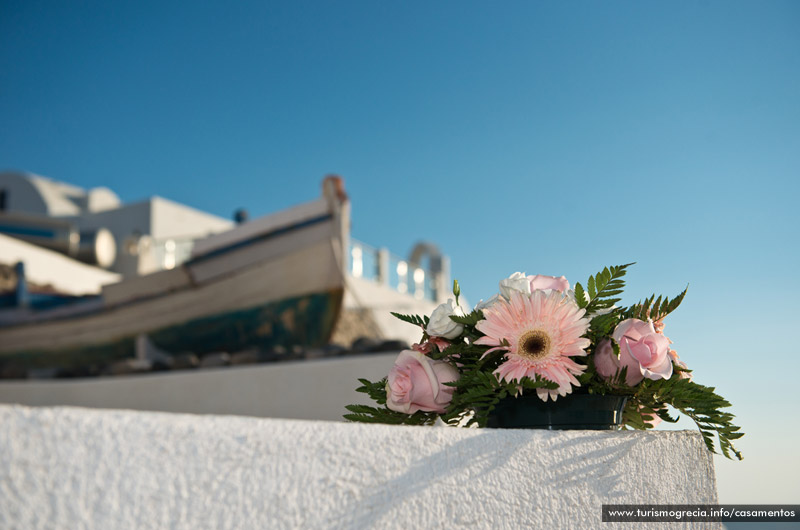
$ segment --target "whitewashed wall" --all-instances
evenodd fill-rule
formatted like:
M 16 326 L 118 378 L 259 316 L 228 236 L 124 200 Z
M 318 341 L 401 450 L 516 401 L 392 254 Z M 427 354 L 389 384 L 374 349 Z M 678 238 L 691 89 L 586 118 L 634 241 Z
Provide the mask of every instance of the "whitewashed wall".
M 461 429 L 444 427 L 408 427 L 217 416 L 201 416 L 109 410 L 0 406 L 0 528 L 138 529 L 151 528 L 195 529 L 394 528 L 509 528 L 662 528 L 663 524 L 613 524 L 600 522 L 602 503 L 716 503 L 712 463 L 699 435 L 691 432 L 622 432 Z M 692 528 L 719 528 L 712 524 L 697 524 Z
M 155 374 L 81 379 L 27 380 L 0 380 L 0 403 L 12 403 L 36 406 L 54 406 L 61 405 L 207 414 L 232 414 L 263 417 L 342 421 L 345 405 L 352 403 L 370 403 L 365 395 L 355 392 L 360 377 L 377 380 L 387 375 L 397 356 L 395 352 L 387 354 L 368 354 L 348 357 L 274 363 L 223 368 L 153 373 Z
M 153 197 L 149 200 L 151 212 L 151 235 L 157 239 L 186 237 L 191 236 L 195 237 L 229 230 L 235 226 L 234 222 L 229 219 L 224 218 L 201 211 L 189 206 L 185 205 L 160 197 Z
M 98 294 L 103 285 L 114 283 L 120 280 L 120 276 L 115 273 L 103 270 L 71 259 L 57 252 L 46 249 L 0 233 L 0 262 L 13 267 L 18 262 L 25 262 L 25 274 L 28 281 L 41 285 L 51 285 L 60 292 L 77 295 Z

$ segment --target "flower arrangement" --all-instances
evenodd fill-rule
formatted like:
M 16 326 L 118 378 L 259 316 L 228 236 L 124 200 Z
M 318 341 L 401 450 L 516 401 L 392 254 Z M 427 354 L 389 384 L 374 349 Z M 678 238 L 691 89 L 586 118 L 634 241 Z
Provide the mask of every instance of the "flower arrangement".
M 745 434 L 732 422 L 734 415 L 720 410 L 731 405 L 711 388 L 694 382 L 692 372 L 671 347 L 672 342 L 664 333 L 664 319 L 682 303 L 686 290 L 671 299 L 654 295 L 629 307 L 618 307 L 628 264 L 606 268 L 572 290 L 566 278 L 516 273 L 500 282 L 498 293 L 466 314 L 459 305 L 460 286 L 454 281 L 454 298 L 436 308 L 430 316 L 392 314 L 398 318 L 423 329 L 421 342 L 400 353 L 387 377 L 374 383 L 363 378 L 357 391 L 368 394 L 379 406 L 349 405 L 345 418 L 352 421 L 420 425 L 429 425 L 441 419 L 445 424 L 485 427 L 490 414 L 503 398 L 535 394 L 544 402 L 557 400 L 577 390 L 593 394 L 627 396 L 622 422 L 625 428 L 650 429 L 662 421 L 677 422 L 668 409 L 673 408 L 694 420 L 710 451 L 715 452 L 714 433 L 723 456 L 743 458 L 731 443 Z

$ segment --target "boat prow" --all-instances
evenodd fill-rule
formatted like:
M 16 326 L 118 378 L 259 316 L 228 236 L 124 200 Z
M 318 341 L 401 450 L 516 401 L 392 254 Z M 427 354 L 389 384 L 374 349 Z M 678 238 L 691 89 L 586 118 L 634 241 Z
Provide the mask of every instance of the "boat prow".
M 99 364 L 135 356 L 137 337 L 145 336 L 158 348 L 170 354 L 189 352 L 200 354 L 211 352 L 298 346 L 309 347 L 321 346 L 329 340 L 342 307 L 347 266 L 346 256 L 349 240 L 349 204 L 338 176 L 324 179 L 322 198 L 239 226 L 196 242 L 191 259 L 176 267 L 104 286 L 98 299 L 41 310 L 23 306 L 0 311 L 0 367 L 10 364 L 31 367 Z

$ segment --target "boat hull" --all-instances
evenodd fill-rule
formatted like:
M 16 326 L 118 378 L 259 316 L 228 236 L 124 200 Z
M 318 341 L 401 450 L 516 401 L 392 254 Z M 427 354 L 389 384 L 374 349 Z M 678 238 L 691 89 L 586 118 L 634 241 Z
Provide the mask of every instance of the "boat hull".
M 155 331 L 148 335 L 151 342 L 160 349 L 170 353 L 192 352 L 201 354 L 223 351 L 238 351 L 254 347 L 264 350 L 295 345 L 310 347 L 320 347 L 328 342 L 335 326 L 342 303 L 343 291 L 340 289 L 294 297 L 254 307 L 201 318 Z
M 325 292 L 309 294 L 266 303 L 258 306 L 211 315 L 155 330 L 147 334 L 148 339 L 164 353 L 177 354 L 190 352 L 200 355 L 213 352 L 235 352 L 251 348 L 263 350 L 300 345 L 306 347 L 320 347 L 328 342 L 337 321 L 342 302 L 343 292 L 340 288 Z M 0 360 L 0 368 L 7 366 L 30 369 L 43 368 L 64 368 L 98 366 L 119 360 L 133 358 L 136 354 L 136 336 L 128 336 L 102 343 L 70 347 L 52 351 L 42 350 L 20 351 L 4 355 Z
M 171 354 L 187 353 L 234 352 L 252 348 L 267 349 L 279 346 L 319 347 L 329 340 L 341 311 L 344 289 L 344 253 L 347 243 L 349 221 L 347 204 L 324 198 L 318 201 L 258 220 L 205 241 L 203 252 L 181 266 L 104 287 L 102 296 L 71 307 L 60 307 L 47 311 L 24 309 L 0 315 L 0 366 L 66 367 L 102 364 L 136 355 L 138 339 L 145 337 L 159 349 Z

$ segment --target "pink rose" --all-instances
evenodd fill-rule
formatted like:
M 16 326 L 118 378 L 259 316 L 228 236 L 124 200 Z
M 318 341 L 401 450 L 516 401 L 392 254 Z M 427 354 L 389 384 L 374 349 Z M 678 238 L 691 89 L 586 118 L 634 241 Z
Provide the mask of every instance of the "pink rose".
M 626 376 L 626 384 L 633 387 L 646 377 L 653 380 L 670 378 L 673 371 L 672 359 L 669 353 L 670 340 L 662 334 L 657 333 L 654 328 L 652 322 L 646 322 L 636 319 L 628 319 L 618 324 L 611 337 L 619 344 L 620 352 L 619 359 L 614 355 L 611 343 L 607 340 L 601 342 L 595 351 L 594 362 L 598 372 L 601 376 L 609 378 L 619 372 L 623 366 L 627 367 Z
M 612 334 L 612 338 L 619 344 L 621 355 L 625 353 L 638 361 L 641 375 L 650 379 L 656 380 L 661 378 L 669 380 L 673 371 L 672 360 L 669 354 L 671 341 L 664 335 L 656 332 L 652 322 L 646 322 L 636 319 L 627 319 L 619 324 Z
M 643 378 L 639 369 L 639 364 L 635 359 L 628 355 L 623 355 L 621 350 L 619 358 L 614 354 L 612 343 L 610 339 L 605 339 L 599 343 L 593 355 L 594 363 L 598 373 L 605 378 L 609 379 L 617 374 L 623 366 L 627 367 L 625 383 L 629 386 L 633 386 L 639 383 Z
M 456 381 L 459 377 L 458 370 L 446 361 L 435 361 L 417 351 L 411 350 L 402 350 L 387 378 L 387 407 L 392 410 L 408 414 L 412 414 L 420 410 L 428 412 L 444 413 L 452 398 L 454 388 L 443 384 Z
M 570 287 L 568 280 L 564 276 L 558 277 L 542 275 L 533 275 L 527 277 L 530 282 L 531 290 L 555 290 L 561 292 L 566 292 Z

